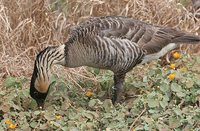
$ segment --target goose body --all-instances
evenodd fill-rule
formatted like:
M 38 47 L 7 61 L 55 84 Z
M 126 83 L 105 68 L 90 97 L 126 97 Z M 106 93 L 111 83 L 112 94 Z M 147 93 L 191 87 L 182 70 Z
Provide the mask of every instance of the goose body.
M 44 104 L 44 101 L 47 95 L 50 83 L 51 83 L 50 77 L 51 73 L 50 71 L 50 67 L 55 64 L 60 64 L 72 68 L 83 66 L 88 66 L 97 68 L 106 69 L 110 70 L 114 72 L 114 92 L 112 100 L 114 102 L 112 103 L 119 102 L 123 86 L 124 79 L 127 72 L 137 65 L 141 63 L 145 63 L 161 57 L 178 46 L 178 43 L 193 43 L 195 44 L 200 42 L 200 37 L 181 31 L 176 30 L 172 28 L 154 25 L 150 24 L 130 18 L 118 16 L 108 16 L 104 17 L 94 17 L 76 26 L 71 28 L 70 34 L 68 39 L 66 43 L 60 46 L 48 47 L 42 51 L 38 54 L 36 59 L 30 87 L 30 94 L 37 102 L 39 106 Z

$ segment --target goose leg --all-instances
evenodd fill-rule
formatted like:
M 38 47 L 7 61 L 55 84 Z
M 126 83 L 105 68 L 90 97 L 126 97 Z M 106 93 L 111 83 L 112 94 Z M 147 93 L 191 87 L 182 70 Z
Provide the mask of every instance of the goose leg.
M 118 75 L 114 74 L 114 85 L 113 90 L 112 103 L 114 104 L 120 102 L 122 95 L 123 89 L 123 85 L 125 77 L 125 74 Z

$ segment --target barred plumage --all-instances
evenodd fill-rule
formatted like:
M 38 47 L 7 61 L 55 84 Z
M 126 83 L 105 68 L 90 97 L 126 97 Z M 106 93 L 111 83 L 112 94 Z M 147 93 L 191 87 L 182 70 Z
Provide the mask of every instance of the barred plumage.
M 35 63 L 33 74 L 31 81 L 30 94 L 38 103 L 38 105 L 43 104 L 45 99 L 48 92 L 49 86 L 51 82 L 49 76 L 51 75 L 50 71 L 50 67 L 55 64 L 60 64 L 72 68 L 82 66 L 87 66 L 99 68 L 108 69 L 114 72 L 114 93 L 112 99 L 113 103 L 120 100 L 125 74 L 129 71 L 135 66 L 141 63 L 145 63 L 152 60 L 157 59 L 176 47 L 180 42 L 194 42 L 198 43 L 200 41 L 200 37 L 182 32 L 168 27 L 164 27 L 150 24 L 146 23 L 136 20 L 130 18 L 118 16 L 108 16 L 104 17 L 95 17 L 90 19 L 85 22 L 81 23 L 77 26 L 71 28 L 70 34 L 69 38 L 66 43 L 60 46 L 49 47 L 40 52 L 37 57 Z

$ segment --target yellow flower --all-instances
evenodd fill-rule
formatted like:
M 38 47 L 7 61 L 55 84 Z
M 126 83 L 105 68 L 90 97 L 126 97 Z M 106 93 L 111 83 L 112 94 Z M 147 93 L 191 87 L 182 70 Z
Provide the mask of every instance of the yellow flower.
M 173 69 L 177 68 L 176 67 L 176 65 L 174 64 L 170 64 L 170 68 Z
M 13 124 L 12 121 L 8 120 L 5 120 L 5 123 L 11 125 L 9 124 Z
M 181 54 L 177 52 L 176 52 L 174 53 L 173 54 L 173 58 L 178 59 L 180 58 Z
M 93 92 L 89 91 L 88 91 L 84 94 L 88 97 L 92 97 L 93 96 Z
M 56 119 L 60 119 L 62 116 L 60 115 L 56 115 Z
M 175 73 L 172 73 L 168 75 L 168 79 L 173 80 L 175 77 L 176 76 Z
M 8 127 L 8 128 L 13 129 L 15 129 L 17 126 L 17 124 L 10 124 Z

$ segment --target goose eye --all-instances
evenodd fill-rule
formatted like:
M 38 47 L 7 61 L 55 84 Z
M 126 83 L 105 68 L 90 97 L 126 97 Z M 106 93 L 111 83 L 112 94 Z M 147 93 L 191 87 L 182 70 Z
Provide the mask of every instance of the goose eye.
M 35 90 L 34 95 L 38 95 L 38 91 L 37 93 Z

